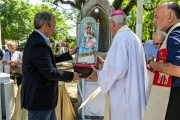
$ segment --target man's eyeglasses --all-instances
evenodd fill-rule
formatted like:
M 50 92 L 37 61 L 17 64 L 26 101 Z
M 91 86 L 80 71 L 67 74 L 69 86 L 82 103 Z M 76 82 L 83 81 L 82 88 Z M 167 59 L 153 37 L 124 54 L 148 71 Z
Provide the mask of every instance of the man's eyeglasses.
M 158 46 L 159 44 L 160 46 L 164 43 L 154 43 L 154 45 Z

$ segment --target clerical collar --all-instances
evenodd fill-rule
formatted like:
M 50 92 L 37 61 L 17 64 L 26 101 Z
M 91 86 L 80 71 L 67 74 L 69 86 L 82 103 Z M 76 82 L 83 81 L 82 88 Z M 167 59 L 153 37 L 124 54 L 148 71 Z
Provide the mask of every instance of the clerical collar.
M 116 34 L 118 34 L 120 32 L 126 31 L 130 31 L 131 29 L 126 25 L 123 26 L 118 30 Z

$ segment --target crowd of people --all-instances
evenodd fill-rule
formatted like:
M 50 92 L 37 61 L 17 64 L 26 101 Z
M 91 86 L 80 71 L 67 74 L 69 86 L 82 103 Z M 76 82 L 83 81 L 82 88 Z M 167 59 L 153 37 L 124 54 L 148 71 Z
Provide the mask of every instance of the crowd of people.
M 52 50 L 53 54 L 57 55 L 60 54 L 64 53 L 69 51 L 69 50 L 67 42 L 63 41 L 55 43 L 50 42 L 49 44 Z
M 11 40 L 6 43 L 7 47 L 6 51 L 1 48 L 0 49 L 0 60 L 2 64 L 2 72 L 10 74 L 10 79 L 16 80 L 17 86 L 19 87 L 21 85 L 22 81 L 22 74 L 17 73 L 13 72 L 12 71 L 12 66 L 19 66 L 21 69 L 22 71 L 22 52 L 17 50 L 17 45 L 16 41 L 11 41 Z M 69 51 L 69 49 L 66 42 L 64 41 L 62 41 L 55 44 L 56 43 L 50 43 L 49 45 L 51 48 L 54 55 L 56 55 L 64 53 Z
M 107 95 L 106 100 L 106 106 L 104 120 L 143 120 L 148 100 L 150 86 L 147 85 L 152 83 L 152 78 L 150 83 L 147 78 L 147 70 L 150 70 L 153 74 L 153 70 L 172 76 L 172 82 L 171 91 L 169 99 L 169 103 L 167 107 L 167 111 L 165 115 L 165 120 L 179 120 L 180 118 L 179 110 L 180 106 L 179 102 L 180 100 L 180 44 L 180 25 L 174 29 L 166 36 L 165 33 L 168 33 L 172 26 L 180 23 L 180 6 L 174 2 L 165 2 L 157 7 L 155 10 L 153 22 L 155 24 L 157 31 L 153 35 L 153 39 L 145 43 L 143 48 L 137 35 L 128 27 L 126 22 L 127 16 L 122 10 L 115 10 L 110 17 L 110 29 L 113 35 L 114 35 L 112 44 L 108 52 L 105 60 L 98 55 L 98 62 L 103 65 L 102 70 L 97 70 L 92 65 L 93 73 L 86 79 L 96 80 L 101 88 L 102 93 Z M 54 33 L 56 26 L 56 19 L 54 15 L 48 12 L 44 11 L 36 14 L 34 18 L 34 30 L 30 35 L 28 39 L 23 52 L 23 57 L 20 52 L 16 51 L 16 45 L 12 40 L 7 44 L 9 51 L 5 53 L 0 51 L 0 59 L 2 59 L 2 63 L 6 68 L 6 72 L 10 74 L 10 66 L 16 66 L 14 65 L 22 66 L 23 75 L 18 82 L 22 83 L 21 92 L 21 103 L 22 107 L 28 110 L 28 120 L 56 120 L 55 109 L 58 97 L 58 81 L 63 81 L 68 82 L 81 80 L 80 73 L 63 71 L 56 68 L 56 63 L 72 59 L 72 56 L 78 52 L 78 47 L 76 46 L 72 49 L 61 54 L 54 56 L 53 51 L 53 44 L 49 44 L 49 39 Z M 158 62 L 153 58 L 158 58 L 157 54 L 165 38 L 166 37 L 167 39 L 166 45 L 168 53 L 166 59 L 167 62 Z M 83 43 L 84 47 L 89 47 L 88 44 Z

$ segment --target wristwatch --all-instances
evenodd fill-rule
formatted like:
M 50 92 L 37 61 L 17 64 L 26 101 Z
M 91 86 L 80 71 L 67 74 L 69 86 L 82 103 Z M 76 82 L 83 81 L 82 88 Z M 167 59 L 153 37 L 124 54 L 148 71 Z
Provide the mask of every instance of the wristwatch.
M 150 62 L 150 61 L 154 61 L 154 58 L 149 60 L 148 59 L 147 64 L 151 63 Z

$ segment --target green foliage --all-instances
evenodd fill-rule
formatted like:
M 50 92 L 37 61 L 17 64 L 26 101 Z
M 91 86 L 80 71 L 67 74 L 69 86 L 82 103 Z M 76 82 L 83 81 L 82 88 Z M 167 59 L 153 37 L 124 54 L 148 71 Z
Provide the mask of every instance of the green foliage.
M 5 39 L 11 39 L 16 40 L 23 39 L 27 38 L 27 36 L 32 30 L 33 26 L 31 24 L 31 17 L 32 15 L 30 11 L 32 6 L 31 5 L 26 3 L 21 0 L 4 0 L 4 4 L 0 4 L 1 14 L 1 21 L 2 33 L 2 37 Z
M 47 1 L 44 2 L 46 3 L 39 5 L 33 5 L 29 3 L 28 4 L 28 0 L 24 1 L 25 0 L 3 0 L 3 2 L 0 1 L 0 11 L 1 9 L 0 15 L 2 36 L 2 40 L 15 40 L 22 41 L 28 38 L 29 34 L 34 30 L 33 21 L 34 17 L 37 12 L 44 11 L 48 11 L 53 13 L 56 17 L 56 31 L 54 35 L 49 39 L 52 41 L 58 41 L 63 40 L 70 36 L 67 31 L 71 29 L 75 26 L 68 25 L 66 22 L 68 18 L 69 20 L 68 14 L 65 14 L 58 9 L 57 8 L 56 6 L 51 3 L 50 3 Z M 74 19 L 75 15 L 71 15 L 71 19 Z M 21 47 L 25 46 L 21 43 L 22 44 Z
M 76 41 L 73 41 L 69 43 L 68 46 L 69 48 L 73 48 L 76 44 Z
M 54 35 L 50 38 L 50 40 L 55 42 L 56 41 L 66 40 L 70 48 L 76 45 L 76 39 L 68 34 L 68 30 L 72 30 L 70 29 L 77 27 L 75 25 L 70 25 L 65 21 L 69 20 L 74 21 L 74 23 L 76 23 L 78 14 L 79 14 L 79 9 L 73 8 L 73 7 L 69 9 L 64 9 L 58 6 L 54 5 L 52 0 L 42 0 L 44 4 L 40 5 L 33 5 L 27 2 L 30 0 L 0 0 L 0 15 L 2 38 L 4 40 L 16 40 L 20 41 L 25 40 L 34 29 L 33 24 L 33 20 L 34 16 L 36 13 L 44 10 L 52 12 L 56 17 L 56 31 Z M 176 2 L 180 4 L 180 0 L 144 0 L 143 7 L 144 7 L 143 12 L 143 24 L 142 37 L 142 41 L 144 42 L 150 39 L 151 39 L 152 33 L 156 31 L 156 29 L 153 23 L 154 9 L 160 4 L 166 1 L 172 1 Z M 136 32 L 136 21 L 137 11 L 137 7 L 136 5 L 132 7 L 130 7 L 131 11 L 129 12 L 128 13 L 128 17 L 127 22 L 129 27 L 135 32 Z M 119 9 L 126 9 L 127 5 L 133 1 L 131 0 L 125 0 L 121 1 L 117 0 L 114 0 L 114 3 L 118 3 Z M 74 3 L 78 3 L 81 1 L 77 0 L 74 0 Z
M 68 19 L 73 21 L 74 22 L 78 21 L 77 20 L 78 14 L 81 12 L 79 10 L 72 7 L 71 8 L 71 9 L 66 10 L 68 9 L 62 9 L 63 16 L 64 14 L 65 16 L 64 17 Z
M 39 12 L 40 11 L 48 11 L 53 13 L 53 14 L 56 18 L 56 30 L 54 34 L 51 38 L 52 41 L 59 41 L 65 39 L 68 35 L 69 37 L 68 33 L 68 30 L 72 28 L 73 27 L 67 24 L 66 23 L 67 17 L 64 17 L 67 15 L 62 14 L 59 10 L 52 6 L 50 7 L 45 4 L 41 4 L 43 5 L 39 5 L 34 7 L 35 11 Z
M 69 48 L 73 48 L 76 44 L 76 40 L 75 37 L 69 36 L 67 38 L 66 36 L 66 41 L 69 47 Z
M 172 1 L 176 2 L 180 4 L 180 1 L 178 0 L 156 0 L 156 3 L 155 1 L 145 0 L 144 1 L 143 7 L 144 7 L 143 11 L 142 22 L 143 26 L 142 31 L 142 42 L 144 42 L 153 38 L 152 37 L 153 34 L 156 30 L 156 28 L 154 24 L 153 25 L 154 12 L 156 7 L 160 4 L 161 4 L 165 2 L 171 1 L 172 3 Z M 128 16 L 127 23 L 130 28 L 135 32 L 136 32 L 136 22 L 137 10 L 137 6 L 134 6 L 131 10 Z M 124 3 L 125 3 L 130 0 L 124 0 L 123 4 Z
M 135 31 L 136 29 L 136 13 L 135 15 L 136 11 L 136 6 L 134 6 L 129 14 L 129 16 L 127 18 L 127 22 L 128 26 L 133 30 L 131 31 Z

